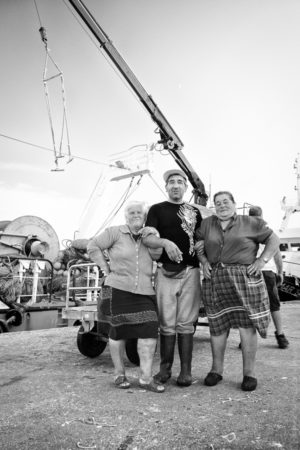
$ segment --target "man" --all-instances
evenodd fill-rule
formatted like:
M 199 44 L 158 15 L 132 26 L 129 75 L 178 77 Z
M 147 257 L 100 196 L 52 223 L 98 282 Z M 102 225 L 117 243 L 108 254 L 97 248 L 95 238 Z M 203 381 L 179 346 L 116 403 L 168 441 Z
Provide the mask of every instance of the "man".
M 275 328 L 275 335 L 279 348 L 284 349 L 288 347 L 289 343 L 283 332 L 282 325 L 281 315 L 280 310 L 280 301 L 277 286 L 277 284 L 282 284 L 283 280 L 283 267 L 282 258 L 279 248 L 274 256 L 266 263 L 262 270 L 263 274 L 269 297 L 270 305 L 270 309 L 272 318 Z M 249 216 L 253 216 L 262 217 L 262 209 L 258 206 L 254 206 L 249 208 Z
M 160 237 L 151 234 L 144 238 L 143 242 L 150 248 L 154 249 L 162 247 L 163 251 L 159 259 L 155 283 L 158 306 L 160 327 L 160 352 L 161 356 L 160 371 L 154 377 L 158 382 L 165 383 L 171 376 L 171 370 L 174 358 L 174 352 L 177 334 L 181 369 L 177 381 L 178 386 L 189 386 L 192 382 L 191 368 L 193 344 L 194 323 L 198 317 L 200 302 L 200 280 L 199 263 L 194 248 L 194 239 L 195 231 L 200 225 L 202 219 L 199 210 L 182 200 L 187 189 L 187 178 L 184 172 L 178 169 L 165 171 L 163 178 L 166 184 L 166 190 L 168 194 L 168 201 L 153 205 L 149 210 L 145 227 L 154 227 L 158 230 Z

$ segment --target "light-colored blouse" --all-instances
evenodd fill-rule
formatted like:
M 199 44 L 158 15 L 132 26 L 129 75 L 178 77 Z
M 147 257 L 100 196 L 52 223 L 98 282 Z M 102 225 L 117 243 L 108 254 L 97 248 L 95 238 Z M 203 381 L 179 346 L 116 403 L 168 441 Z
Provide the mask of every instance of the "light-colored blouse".
M 103 270 L 108 273 L 105 282 L 106 285 L 119 289 L 138 294 L 150 295 L 154 295 L 154 290 L 152 284 L 152 276 L 153 262 L 147 248 L 139 237 L 136 241 L 127 225 L 108 227 L 105 231 L 91 240 L 88 245 L 88 252 L 91 259 Z M 103 254 L 104 249 L 108 252 L 110 263 L 108 267 Z

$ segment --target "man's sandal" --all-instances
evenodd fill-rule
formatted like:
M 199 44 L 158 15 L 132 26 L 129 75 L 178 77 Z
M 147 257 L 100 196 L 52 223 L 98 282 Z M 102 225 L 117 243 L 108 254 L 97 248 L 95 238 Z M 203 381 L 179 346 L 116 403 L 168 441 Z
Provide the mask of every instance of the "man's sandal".
M 141 380 L 139 380 L 139 387 L 145 390 L 147 390 L 156 393 L 162 393 L 165 391 L 165 387 L 160 384 L 157 384 L 153 379 L 150 383 L 146 383 Z
M 115 386 L 121 389 L 126 389 L 130 388 L 131 384 L 130 383 L 126 377 L 125 375 L 120 375 L 116 377 L 114 381 Z

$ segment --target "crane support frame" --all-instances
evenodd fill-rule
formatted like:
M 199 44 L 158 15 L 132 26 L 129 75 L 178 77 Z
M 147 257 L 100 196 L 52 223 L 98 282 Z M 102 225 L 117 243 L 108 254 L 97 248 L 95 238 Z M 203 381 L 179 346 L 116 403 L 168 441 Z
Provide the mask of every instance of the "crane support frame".
M 160 143 L 166 148 L 179 166 L 187 176 L 193 188 L 195 202 L 205 206 L 207 202 L 207 196 L 204 185 L 200 178 L 182 152 L 183 143 L 157 105 L 141 84 L 131 69 L 115 47 L 110 39 L 81 0 L 69 0 L 69 2 L 74 9 L 100 44 L 100 46 L 110 59 L 135 93 L 158 127 L 160 135 Z

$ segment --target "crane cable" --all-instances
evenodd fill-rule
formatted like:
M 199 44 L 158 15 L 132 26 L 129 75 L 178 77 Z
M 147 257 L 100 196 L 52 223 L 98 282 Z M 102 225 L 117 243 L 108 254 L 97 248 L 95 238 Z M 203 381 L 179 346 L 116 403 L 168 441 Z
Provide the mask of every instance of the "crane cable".
M 82 23 L 74 12 L 67 3 L 67 0 L 62 0 L 67 9 L 79 25 L 83 31 L 85 33 L 92 43 L 101 54 L 124 86 L 128 91 L 132 97 L 136 100 L 137 104 L 142 108 L 142 104 L 138 96 L 124 79 L 114 65 L 110 59 L 107 55 L 95 40 L 90 32 L 84 27 Z M 163 156 L 167 156 L 170 155 L 170 151 L 165 149 L 161 144 L 157 143 L 156 144 L 154 149 L 158 152 Z M 159 134 L 160 130 L 158 126 L 154 131 L 154 133 Z
M 114 207 L 102 224 L 99 229 L 98 229 L 94 235 L 95 236 L 98 234 L 110 224 L 123 205 L 127 199 L 131 190 L 134 179 L 134 177 L 132 177 L 128 186 L 125 190 L 125 191 L 119 199 Z
M 117 203 L 107 217 L 100 227 L 96 232 L 93 237 L 94 237 L 98 234 L 109 225 L 116 216 L 124 204 L 132 194 L 136 191 L 140 184 L 143 177 L 141 174 L 135 186 L 132 186 L 135 179 L 135 177 L 132 177 L 128 186 L 125 191 L 120 198 Z
M 71 162 L 73 158 L 71 154 L 69 130 L 68 129 L 67 113 L 65 89 L 63 73 L 62 72 L 50 54 L 50 50 L 48 46 L 48 40 L 46 30 L 43 26 L 41 20 L 36 1 L 34 0 L 36 10 L 40 26 L 39 30 L 42 41 L 44 44 L 46 54 L 43 75 L 43 81 L 46 104 L 50 126 L 53 146 L 55 168 L 51 171 L 61 171 L 58 163 L 59 159 L 65 156 L 62 151 L 63 141 L 65 136 L 68 151 L 67 152 L 68 159 L 67 163 Z M 60 137 L 59 146 L 56 145 L 56 140 L 53 122 L 52 118 L 50 98 L 48 87 L 48 82 L 58 77 L 60 79 L 62 102 L 63 111 L 62 116 L 62 123 Z M 57 71 L 56 74 L 47 78 L 48 63 L 50 59 Z
M 73 154 L 71 158 L 76 159 L 84 161 L 95 164 L 102 165 L 106 166 L 110 168 L 114 168 L 122 170 L 129 170 L 126 168 L 120 167 L 119 165 L 110 163 L 108 162 L 102 162 L 95 160 L 78 156 L 77 156 Z M 53 152 L 53 149 L 43 146 L 26 141 L 3 134 L 0 131 L 0 137 L 1 137 L 21 143 L 49 152 Z M 66 154 L 62 153 L 63 156 L 67 156 Z

